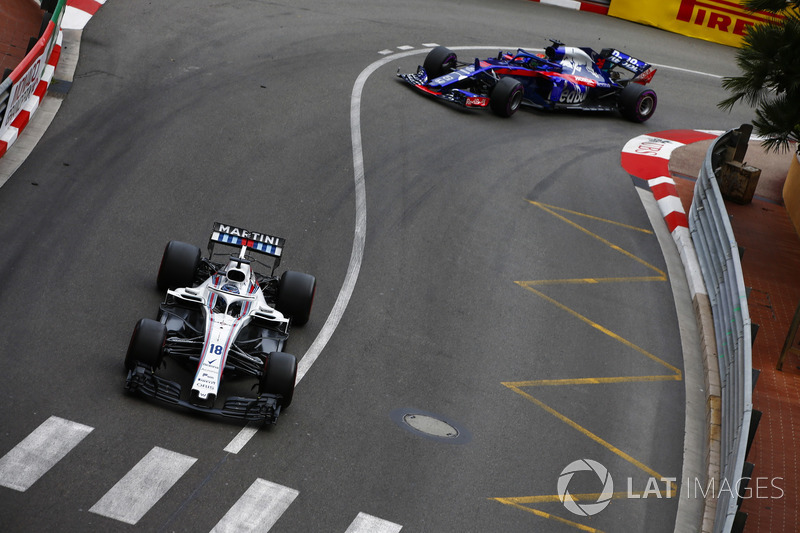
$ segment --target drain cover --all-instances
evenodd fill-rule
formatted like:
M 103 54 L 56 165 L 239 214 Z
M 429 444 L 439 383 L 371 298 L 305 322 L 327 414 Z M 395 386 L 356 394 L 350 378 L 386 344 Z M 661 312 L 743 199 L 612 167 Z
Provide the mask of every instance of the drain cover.
M 442 420 L 423 414 L 406 414 L 403 418 L 404 422 L 416 430 L 433 436 L 450 438 L 454 438 L 458 437 L 459 433 L 457 428 Z
M 441 416 L 416 409 L 403 408 L 392 411 L 391 416 L 394 422 L 402 428 L 410 431 L 418 435 L 445 442 L 456 443 L 464 443 L 470 441 L 470 436 L 468 432 L 451 421 L 447 421 Z

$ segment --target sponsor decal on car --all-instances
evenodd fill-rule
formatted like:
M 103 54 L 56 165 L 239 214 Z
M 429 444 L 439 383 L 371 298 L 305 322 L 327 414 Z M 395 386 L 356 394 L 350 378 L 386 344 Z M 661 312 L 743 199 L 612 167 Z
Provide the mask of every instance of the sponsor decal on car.
M 246 246 L 251 249 L 278 257 L 282 254 L 282 250 L 285 243 L 285 239 L 263 233 L 251 231 L 241 228 L 216 222 L 210 239 L 211 241 L 238 246 Z
M 580 103 L 586 100 L 587 94 L 587 88 L 577 84 L 568 83 L 561 94 L 559 102 L 563 103 L 574 104 Z
M 485 107 L 489 105 L 489 98 L 478 96 L 473 97 L 467 97 L 466 102 L 466 107 Z

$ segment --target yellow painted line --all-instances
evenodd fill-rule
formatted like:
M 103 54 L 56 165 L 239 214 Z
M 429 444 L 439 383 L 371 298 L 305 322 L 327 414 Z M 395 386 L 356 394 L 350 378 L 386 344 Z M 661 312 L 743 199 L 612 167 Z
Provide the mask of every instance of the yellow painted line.
M 619 277 L 597 278 L 583 278 L 561 279 L 542 280 L 522 281 L 518 281 L 515 283 L 525 286 L 551 285 L 566 284 L 589 284 L 612 283 L 635 282 L 645 282 L 666 281 L 666 278 L 659 276 L 643 276 L 641 277 Z
M 562 502 L 561 496 L 555 494 L 553 495 L 546 495 L 519 497 L 495 498 L 490 498 L 506 504 L 516 503 L 521 505 L 530 504 Z M 653 490 L 648 493 L 645 491 L 632 492 L 622 491 L 611 493 L 611 499 L 641 499 L 651 497 L 666 499 L 677 497 L 676 493 L 672 491 L 669 497 L 663 495 L 657 496 Z M 598 501 L 601 496 L 608 496 L 604 493 L 593 493 L 575 494 L 569 493 L 573 500 L 578 501 Z
M 571 521 L 555 515 L 527 506 L 531 504 L 554 503 L 561 503 L 563 499 L 558 495 L 542 495 L 538 496 L 514 497 L 505 497 L 489 498 L 496 501 L 534 514 L 541 517 L 557 521 L 574 527 L 581 530 L 590 532 L 603 533 L 599 530 L 576 522 Z M 666 499 L 677 497 L 676 492 L 672 492 L 670 496 L 657 496 L 651 491 L 649 494 L 644 491 L 632 492 L 613 492 L 610 499 L 645 499 L 649 497 L 658 497 Z M 600 497 L 606 495 L 601 493 L 594 493 L 590 494 L 570 494 L 575 501 L 598 501 Z
M 507 387 L 521 395 L 582 434 L 638 468 L 656 479 L 664 479 L 665 477 L 620 449 L 616 447 L 559 412 L 527 393 L 519 387 L 506 384 Z M 677 491 L 677 485 L 671 481 L 674 491 Z
M 519 285 L 530 291 L 582 321 L 626 346 L 636 351 L 669 369 L 679 376 L 683 375 L 681 370 L 647 351 L 599 324 L 593 321 L 554 299 L 531 287 L 520 282 L 515 282 Z
M 528 202 L 536 206 L 577 229 L 582 232 L 596 239 L 610 247 L 612 249 L 657 272 L 666 279 L 666 275 L 663 271 L 640 258 L 594 233 L 580 225 L 555 212 L 555 210 L 539 202 L 528 200 Z
M 503 385 L 509 387 L 559 386 L 566 385 L 614 384 L 619 383 L 646 382 L 669 381 L 681 381 L 681 375 L 670 374 L 670 375 L 638 376 L 602 377 L 555 379 L 537 380 L 513 382 L 504 382 Z
M 492 498 L 495 500 L 500 502 L 517 508 L 543 518 L 549 519 L 569 525 L 583 531 L 594 533 L 603 533 L 602 530 L 594 528 L 572 521 L 563 518 L 549 513 L 521 505 L 512 501 L 514 499 L 504 498 Z
M 630 225 L 584 213 L 575 211 L 565 208 L 528 200 L 528 202 L 538 206 L 542 206 L 554 210 L 568 213 L 574 215 L 602 222 L 622 227 L 647 234 L 653 235 L 651 234 L 655 233 L 651 230 Z

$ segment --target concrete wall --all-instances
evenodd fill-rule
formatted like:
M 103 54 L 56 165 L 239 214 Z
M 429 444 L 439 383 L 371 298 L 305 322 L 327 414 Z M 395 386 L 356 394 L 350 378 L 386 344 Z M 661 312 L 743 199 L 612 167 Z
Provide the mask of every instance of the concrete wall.
M 792 159 L 783 189 L 783 198 L 785 206 L 792 222 L 796 232 L 800 235 L 800 152 L 796 152 Z

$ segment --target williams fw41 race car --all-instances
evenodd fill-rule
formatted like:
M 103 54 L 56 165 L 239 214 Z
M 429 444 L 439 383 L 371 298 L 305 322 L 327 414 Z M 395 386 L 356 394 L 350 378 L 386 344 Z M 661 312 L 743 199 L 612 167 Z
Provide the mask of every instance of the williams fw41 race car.
M 127 390 L 171 405 L 242 420 L 274 424 L 280 412 L 291 404 L 296 380 L 297 362 L 295 356 L 283 351 L 292 327 L 308 322 L 316 287 L 315 277 L 306 274 L 287 270 L 279 277 L 274 274 L 282 256 L 285 239 L 228 225 L 215 223 L 208 245 L 208 258 L 201 257 L 200 247 L 173 240 L 166 245 L 157 277 L 158 288 L 167 292 L 156 320 L 142 318 L 135 326 L 125 358 Z M 214 262 L 214 244 L 235 247 L 239 253 L 228 256 L 225 262 Z M 227 388 L 242 390 L 241 396 L 230 396 L 217 400 L 224 378 Z M 255 264 L 261 265 L 269 274 L 265 275 L 254 272 Z M 269 264 L 256 260 L 256 254 L 269 258 Z M 166 358 L 177 363 L 175 370 L 165 363 Z
M 500 51 L 496 57 L 467 63 L 459 62 L 456 53 L 443 46 L 433 48 L 415 74 L 396 74 L 417 89 L 436 98 L 471 108 L 489 108 L 500 116 L 511 117 L 521 105 L 547 110 L 619 111 L 626 118 L 635 122 L 644 122 L 652 116 L 656 108 L 657 98 L 655 91 L 646 87 L 657 71 L 650 65 L 616 49 L 607 48 L 597 52 L 590 48 L 570 47 L 554 40 L 542 55 L 519 49 L 514 53 Z

